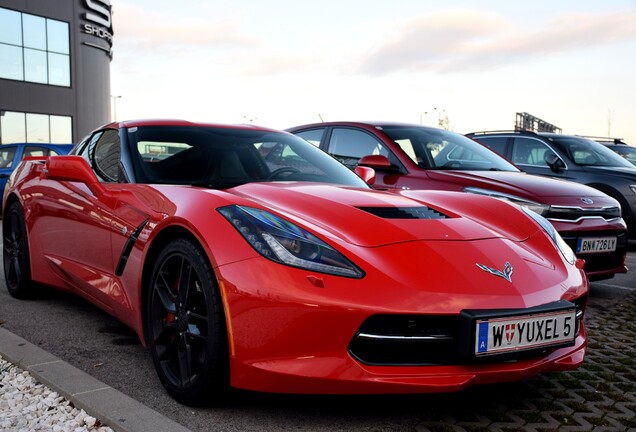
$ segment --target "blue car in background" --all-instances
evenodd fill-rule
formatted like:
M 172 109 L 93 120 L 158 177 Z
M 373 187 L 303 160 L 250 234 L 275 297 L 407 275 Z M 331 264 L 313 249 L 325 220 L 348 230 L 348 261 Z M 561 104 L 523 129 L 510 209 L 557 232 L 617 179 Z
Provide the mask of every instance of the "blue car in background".
M 5 186 L 10 175 L 24 157 L 34 156 L 39 157 L 68 154 L 74 146 L 73 144 L 59 144 L 37 143 L 14 143 L 0 145 L 0 191 L 4 191 Z

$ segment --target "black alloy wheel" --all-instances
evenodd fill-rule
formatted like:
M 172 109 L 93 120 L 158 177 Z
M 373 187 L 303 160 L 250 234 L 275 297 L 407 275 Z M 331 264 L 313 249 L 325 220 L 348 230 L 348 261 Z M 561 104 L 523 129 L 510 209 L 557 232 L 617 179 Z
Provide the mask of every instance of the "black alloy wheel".
M 156 370 L 163 385 L 171 396 L 179 402 L 189 405 L 201 405 L 213 400 L 221 400 L 228 387 L 228 369 L 227 336 L 222 304 L 214 273 L 205 254 L 198 245 L 186 239 L 177 239 L 170 242 L 158 256 L 152 275 L 146 313 L 148 342 Z
M 30 260 L 26 226 L 23 211 L 20 203 L 16 201 L 10 205 L 4 215 L 3 226 L 3 259 L 5 279 L 6 285 L 9 292 L 14 298 L 27 298 L 32 292 L 32 286 Z

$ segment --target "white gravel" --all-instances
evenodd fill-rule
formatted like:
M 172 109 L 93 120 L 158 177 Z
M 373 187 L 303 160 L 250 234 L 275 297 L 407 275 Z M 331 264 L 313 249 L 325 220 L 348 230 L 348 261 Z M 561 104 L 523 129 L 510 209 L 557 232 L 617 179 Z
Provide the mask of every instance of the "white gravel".
M 113 432 L 112 428 L 102 425 L 100 421 L 89 415 L 83 410 L 75 408 L 70 401 L 36 381 L 30 374 L 7 362 L 0 357 L 0 432 L 21 432 L 42 431 L 65 432 Z

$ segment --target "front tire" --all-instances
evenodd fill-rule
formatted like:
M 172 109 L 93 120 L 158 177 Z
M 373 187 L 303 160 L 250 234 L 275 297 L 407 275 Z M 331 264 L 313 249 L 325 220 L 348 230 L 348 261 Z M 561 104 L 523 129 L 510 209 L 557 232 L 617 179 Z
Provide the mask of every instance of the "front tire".
M 33 287 L 33 283 L 31 277 L 31 271 L 29 249 L 25 220 L 23 211 L 19 202 L 16 201 L 9 205 L 4 215 L 3 226 L 3 261 L 6 286 L 11 296 L 22 299 L 27 298 L 32 295 Z
M 172 241 L 166 245 L 157 258 L 150 281 L 150 291 L 147 297 L 147 325 L 148 343 L 156 370 L 165 389 L 178 402 L 189 405 L 200 405 L 222 398 L 228 391 L 228 370 L 227 335 L 221 298 L 213 271 L 207 258 L 199 246 L 188 239 L 181 238 Z

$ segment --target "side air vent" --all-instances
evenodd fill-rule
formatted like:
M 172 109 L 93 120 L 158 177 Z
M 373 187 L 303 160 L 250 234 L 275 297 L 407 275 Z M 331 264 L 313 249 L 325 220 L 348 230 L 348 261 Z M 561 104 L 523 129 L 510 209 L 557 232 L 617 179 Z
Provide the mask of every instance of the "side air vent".
M 427 207 L 421 206 L 423 207 L 357 207 L 361 210 L 385 219 L 442 219 L 449 218 L 449 216 Z

